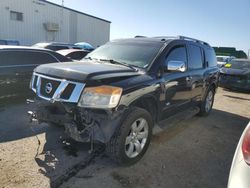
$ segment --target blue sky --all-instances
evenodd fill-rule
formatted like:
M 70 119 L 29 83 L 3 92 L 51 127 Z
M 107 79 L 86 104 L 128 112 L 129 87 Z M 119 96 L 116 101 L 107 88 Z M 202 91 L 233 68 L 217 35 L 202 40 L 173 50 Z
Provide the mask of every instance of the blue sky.
M 250 47 L 250 0 L 165 0 L 84 0 L 64 0 L 64 5 L 71 8 L 111 21 L 111 30 L 110 37 L 111 39 L 133 37 L 136 35 L 155 36 L 169 36 L 183 35 L 203 40 L 208 42 L 213 46 L 222 46 L 235 47 L 239 50 L 243 49 L 246 53 Z M 48 0 L 61 5 L 62 0 Z

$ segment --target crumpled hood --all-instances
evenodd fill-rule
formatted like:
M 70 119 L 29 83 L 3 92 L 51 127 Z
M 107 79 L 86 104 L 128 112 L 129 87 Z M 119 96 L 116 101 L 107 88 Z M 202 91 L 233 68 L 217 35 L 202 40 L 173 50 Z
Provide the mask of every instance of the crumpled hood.
M 132 76 L 139 75 L 140 73 L 127 67 L 120 65 L 116 65 L 108 63 L 103 62 L 91 61 L 83 61 L 81 62 L 76 62 L 56 63 L 46 64 L 38 66 L 34 71 L 38 73 L 53 77 L 66 79 L 84 82 L 86 79 L 90 79 L 96 77 L 100 78 L 105 77 L 109 77 Z
M 248 69 L 237 69 L 227 68 L 223 68 L 219 71 L 224 74 L 235 75 L 245 75 L 250 74 L 250 70 Z

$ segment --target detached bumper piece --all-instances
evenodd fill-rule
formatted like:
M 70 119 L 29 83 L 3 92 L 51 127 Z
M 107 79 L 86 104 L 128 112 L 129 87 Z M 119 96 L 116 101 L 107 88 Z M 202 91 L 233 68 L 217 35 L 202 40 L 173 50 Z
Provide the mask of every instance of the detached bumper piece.
M 65 128 L 65 132 L 72 138 L 77 141 L 82 142 L 92 142 L 92 141 L 96 142 L 107 143 L 120 123 L 122 115 L 124 111 L 119 111 L 114 112 L 102 110 L 95 110 L 79 108 L 74 105 L 65 104 L 58 102 L 53 103 L 41 101 L 35 101 L 37 108 L 35 111 L 29 113 L 31 116 L 31 120 L 36 120 L 40 123 L 53 123 L 61 126 Z

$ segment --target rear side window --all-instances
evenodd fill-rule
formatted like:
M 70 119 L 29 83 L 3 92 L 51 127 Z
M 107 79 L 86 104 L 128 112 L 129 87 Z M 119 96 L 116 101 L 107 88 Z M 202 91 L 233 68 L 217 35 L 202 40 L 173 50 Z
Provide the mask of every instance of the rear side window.
M 21 51 L 3 51 L 1 52 L 0 53 L 0 66 L 11 66 L 18 65 L 16 66 L 25 65 L 31 65 L 44 64 L 49 63 L 58 62 L 54 57 L 46 53 L 41 52 Z
M 189 55 L 190 59 L 189 64 L 188 66 L 190 70 L 199 69 L 203 68 L 203 61 L 201 48 L 197 46 L 193 45 L 189 45 Z
M 166 58 L 165 63 L 165 65 L 167 65 L 169 61 L 173 60 L 174 61 L 180 61 L 187 62 L 187 57 L 186 48 L 183 46 L 177 46 L 179 47 L 174 47 L 170 52 Z
M 217 66 L 217 62 L 216 57 L 214 50 L 210 49 L 206 49 L 205 52 L 206 64 L 207 62 L 208 67 L 212 67 Z

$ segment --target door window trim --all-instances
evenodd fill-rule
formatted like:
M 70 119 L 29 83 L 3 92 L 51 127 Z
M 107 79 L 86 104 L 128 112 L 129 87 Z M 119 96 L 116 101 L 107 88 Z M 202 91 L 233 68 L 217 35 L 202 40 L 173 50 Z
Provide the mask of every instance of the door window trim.
M 164 55 L 164 59 L 162 63 L 160 64 L 162 65 L 161 68 L 162 70 L 164 66 L 167 58 L 171 52 L 177 48 L 183 47 L 185 48 L 186 56 L 186 61 L 185 63 L 186 67 L 186 71 L 184 72 L 187 72 L 188 68 L 188 60 L 189 62 L 188 56 L 187 45 L 185 44 L 177 44 L 173 46 L 172 46 L 170 50 L 165 54 L 167 55 Z M 168 73 L 166 71 L 165 73 L 163 69 L 163 74 L 164 74 Z

